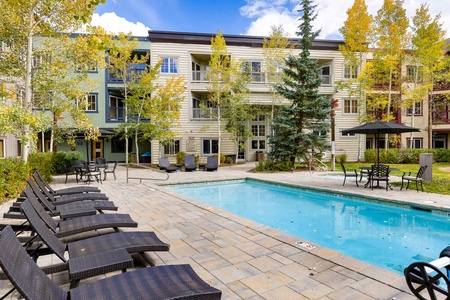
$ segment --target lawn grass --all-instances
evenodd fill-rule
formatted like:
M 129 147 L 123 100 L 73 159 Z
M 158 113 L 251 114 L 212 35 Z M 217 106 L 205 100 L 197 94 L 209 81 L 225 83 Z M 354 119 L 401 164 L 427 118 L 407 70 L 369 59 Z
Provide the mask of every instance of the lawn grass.
M 441 168 L 450 168 L 450 163 L 434 163 L 432 167 L 432 182 L 430 183 L 423 182 L 424 191 L 430 193 L 434 193 L 446 195 L 450 195 L 450 172 L 443 171 Z M 419 164 L 389 164 L 390 167 L 399 169 L 397 171 L 393 171 L 389 174 L 400 177 L 403 175 L 403 172 L 413 172 L 414 176 L 419 169 Z M 346 169 L 354 169 L 359 170 L 359 167 L 364 166 L 371 166 L 371 163 L 345 163 Z M 336 171 L 342 172 L 340 165 L 336 162 Z M 392 186 L 400 187 L 401 183 L 396 182 L 392 182 Z M 410 189 L 415 189 L 415 182 L 411 182 Z M 332 165 L 328 164 L 329 169 L 331 170 L 331 166 Z

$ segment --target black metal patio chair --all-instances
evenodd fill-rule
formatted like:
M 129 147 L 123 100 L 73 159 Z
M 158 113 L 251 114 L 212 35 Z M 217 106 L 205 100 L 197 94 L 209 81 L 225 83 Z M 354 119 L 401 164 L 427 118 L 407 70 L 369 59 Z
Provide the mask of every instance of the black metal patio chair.
M 341 167 L 343 172 L 344 172 L 344 178 L 343 187 L 345 184 L 347 176 L 348 177 L 354 177 L 357 187 L 359 187 L 358 182 L 358 174 L 356 170 L 351 170 L 353 171 L 346 170 L 346 169 L 343 162 L 340 162 Z
M 421 186 L 422 192 L 424 191 L 423 186 L 423 177 L 422 177 L 427 168 L 426 164 L 425 166 L 421 166 L 416 174 L 417 175 L 412 175 L 412 172 L 404 172 L 402 176 L 402 181 L 401 190 L 403 189 L 403 185 L 406 180 L 407 182 L 406 190 L 407 189 L 408 189 L 411 181 L 415 181 L 416 185 L 416 189 L 418 193 L 419 192 L 418 185 L 419 181 Z

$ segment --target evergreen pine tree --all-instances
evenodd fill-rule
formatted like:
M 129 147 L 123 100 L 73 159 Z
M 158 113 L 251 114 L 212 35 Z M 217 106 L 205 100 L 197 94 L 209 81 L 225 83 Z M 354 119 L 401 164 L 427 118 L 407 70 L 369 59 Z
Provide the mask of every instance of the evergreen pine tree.
M 268 138 L 272 148 L 268 157 L 274 161 L 290 161 L 292 168 L 296 159 L 308 161 L 314 156 L 330 146 L 327 137 L 331 125 L 327 122 L 330 112 L 330 103 L 325 96 L 319 94 L 318 90 L 322 82 L 319 65 L 317 61 L 309 58 L 310 54 L 309 50 L 320 31 L 313 31 L 312 24 L 317 15 L 313 12 L 316 5 L 312 5 L 312 0 L 301 0 L 301 15 L 299 29 L 296 33 L 299 38 L 298 46 L 301 51 L 298 56 L 290 55 L 285 59 L 283 82 L 275 86 L 276 90 L 285 98 L 290 101 L 289 105 L 280 107 L 277 115 L 273 121 L 273 135 Z

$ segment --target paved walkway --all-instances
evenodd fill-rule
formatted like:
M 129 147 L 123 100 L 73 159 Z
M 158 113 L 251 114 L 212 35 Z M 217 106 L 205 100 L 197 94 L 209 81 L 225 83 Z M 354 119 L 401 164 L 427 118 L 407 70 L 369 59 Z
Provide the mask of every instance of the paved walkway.
M 450 197 L 416 192 L 415 190 L 401 191 L 397 188 L 392 191 L 379 190 L 375 192 L 357 186 L 350 180 L 342 187 L 342 177 L 332 176 L 321 173 L 299 172 L 267 174 L 259 174 L 247 172 L 254 167 L 254 162 L 230 167 L 220 167 L 218 172 L 182 172 L 172 173 L 166 180 L 166 174 L 155 170 L 129 169 L 129 176 L 153 178 L 141 182 L 135 179 L 126 182 L 126 170 L 123 166 L 116 169 L 117 181 L 113 180 L 111 175 L 100 187 L 119 207 L 119 212 L 131 214 L 133 219 L 139 223 L 138 230 L 153 230 L 164 241 L 170 243 L 171 251 L 164 253 L 149 253 L 156 265 L 184 263 L 189 263 L 203 279 L 223 292 L 223 299 L 415 299 L 409 291 L 403 277 L 397 274 L 346 256 L 326 248 L 318 247 L 310 251 L 298 245 L 299 238 L 295 237 L 183 196 L 170 191 L 164 184 L 244 178 L 248 177 L 358 194 L 368 197 L 376 196 L 398 201 L 409 201 L 419 205 L 445 207 L 450 208 Z M 68 289 L 68 279 L 66 274 L 53 275 L 53 280 Z M 63 185 L 63 177 L 57 176 L 53 185 L 57 188 L 76 184 L 72 178 L 71 184 Z M 4 213 L 11 203 L 6 203 L 0 206 L 0 213 Z M 3 292 L 9 283 L 2 281 L 0 287 Z M 16 292 L 11 299 L 19 298 Z

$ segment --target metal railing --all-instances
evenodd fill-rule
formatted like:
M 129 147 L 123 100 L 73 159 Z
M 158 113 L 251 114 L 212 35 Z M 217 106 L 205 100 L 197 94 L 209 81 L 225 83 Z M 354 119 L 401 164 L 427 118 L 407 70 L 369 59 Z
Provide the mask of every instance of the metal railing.
M 168 173 L 164 171 L 164 173 L 162 171 L 149 167 L 139 164 L 139 165 L 135 163 L 128 163 L 128 165 L 126 165 L 126 176 L 127 180 L 126 181 L 128 184 L 130 178 L 131 179 L 135 179 L 140 181 L 141 184 L 143 180 L 168 181 L 167 180 L 169 179 L 169 175 Z M 136 176 L 130 177 L 129 174 L 129 165 L 133 165 L 138 167 L 140 169 L 144 169 L 161 174 L 166 174 L 166 178 L 164 179 L 153 178 L 147 177 L 140 177 Z M 135 169 L 137 168 L 132 168 Z

